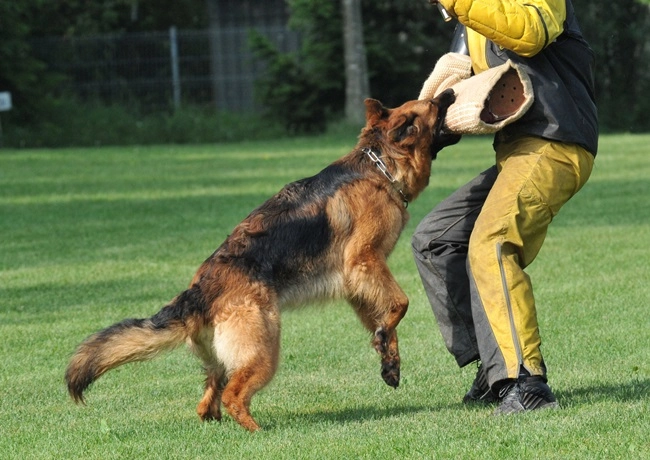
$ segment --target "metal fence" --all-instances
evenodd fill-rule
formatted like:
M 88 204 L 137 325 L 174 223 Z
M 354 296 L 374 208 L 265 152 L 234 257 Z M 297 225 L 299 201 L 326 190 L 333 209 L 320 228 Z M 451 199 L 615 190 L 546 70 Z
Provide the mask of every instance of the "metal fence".
M 62 93 L 73 95 L 83 101 L 99 101 L 106 104 L 135 104 L 143 110 L 157 110 L 189 105 L 214 106 L 219 110 L 240 112 L 253 111 L 257 106 L 254 96 L 254 82 L 264 71 L 264 64 L 255 58 L 248 45 L 251 28 L 230 27 L 217 30 L 177 30 L 173 28 L 166 32 L 159 32 L 66 38 L 49 38 L 36 40 L 33 45 L 38 56 L 53 70 L 64 77 L 60 86 Z M 295 51 L 299 45 L 299 35 L 281 26 L 262 26 L 254 29 L 269 39 L 283 52 Z

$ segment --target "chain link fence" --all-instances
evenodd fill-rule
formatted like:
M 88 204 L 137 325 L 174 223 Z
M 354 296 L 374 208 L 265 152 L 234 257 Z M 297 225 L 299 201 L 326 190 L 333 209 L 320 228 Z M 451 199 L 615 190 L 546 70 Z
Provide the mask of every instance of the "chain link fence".
M 135 105 L 144 111 L 169 110 L 185 105 L 212 106 L 221 111 L 250 112 L 257 108 L 254 96 L 254 82 L 264 71 L 264 64 L 255 58 L 247 44 L 251 27 L 227 27 L 216 30 L 177 30 L 172 27 L 169 31 L 65 38 L 47 38 L 34 41 L 33 46 L 41 60 L 63 77 L 60 89 L 63 94 L 71 95 L 83 101 L 96 101 L 106 104 Z M 269 39 L 283 52 L 296 51 L 299 46 L 299 35 L 282 26 L 261 26 L 254 29 Z

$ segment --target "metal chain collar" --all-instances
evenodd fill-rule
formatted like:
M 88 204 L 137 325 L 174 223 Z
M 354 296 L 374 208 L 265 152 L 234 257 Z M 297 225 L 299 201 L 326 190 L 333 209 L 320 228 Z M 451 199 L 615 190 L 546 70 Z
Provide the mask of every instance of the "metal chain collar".
M 395 188 L 399 193 L 402 198 L 403 202 L 405 208 L 408 207 L 408 201 L 402 189 L 396 185 L 397 181 L 391 173 L 387 169 L 385 164 L 377 155 L 372 149 L 368 147 L 362 148 L 362 152 L 366 154 L 377 167 L 384 175 Z

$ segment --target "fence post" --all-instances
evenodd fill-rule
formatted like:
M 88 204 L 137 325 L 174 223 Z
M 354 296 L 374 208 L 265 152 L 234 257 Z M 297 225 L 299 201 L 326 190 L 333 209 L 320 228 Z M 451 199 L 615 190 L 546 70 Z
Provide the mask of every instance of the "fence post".
M 176 110 L 180 108 L 181 94 L 179 63 L 178 53 L 177 30 L 175 26 L 171 26 L 169 30 L 170 47 L 172 78 L 173 100 L 174 109 Z

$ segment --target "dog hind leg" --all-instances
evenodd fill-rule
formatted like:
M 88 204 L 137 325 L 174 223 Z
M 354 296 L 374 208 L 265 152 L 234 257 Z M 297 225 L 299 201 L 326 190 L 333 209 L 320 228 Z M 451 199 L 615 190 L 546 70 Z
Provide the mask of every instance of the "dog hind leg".
M 249 297 L 241 307 L 236 307 L 230 318 L 216 327 L 214 337 L 214 350 L 219 361 L 223 362 L 226 370 L 227 380 L 221 396 L 221 401 L 230 415 L 242 426 L 250 431 L 256 431 L 261 428 L 250 413 L 250 405 L 253 395 L 271 381 L 277 369 L 279 359 L 280 337 L 280 315 L 277 306 L 254 301 Z
M 204 327 L 194 336 L 188 340 L 188 344 L 193 352 L 203 363 L 206 373 L 205 388 L 203 396 L 197 406 L 196 411 L 202 421 L 221 420 L 221 395 L 225 386 L 226 372 L 224 365 L 216 357 L 213 349 L 214 331 L 213 327 Z
M 207 421 L 214 420 L 221 421 L 222 416 L 221 411 L 221 398 L 226 382 L 223 370 L 218 368 L 216 369 L 207 369 L 207 374 L 204 394 L 197 407 L 197 412 L 202 421 Z
M 266 385 L 273 378 L 273 373 L 269 371 L 270 363 L 260 360 L 260 361 L 235 371 L 226 385 L 223 392 L 222 401 L 228 412 L 239 424 L 250 431 L 256 431 L 261 428 L 250 413 L 250 406 L 251 400 L 255 393 Z

